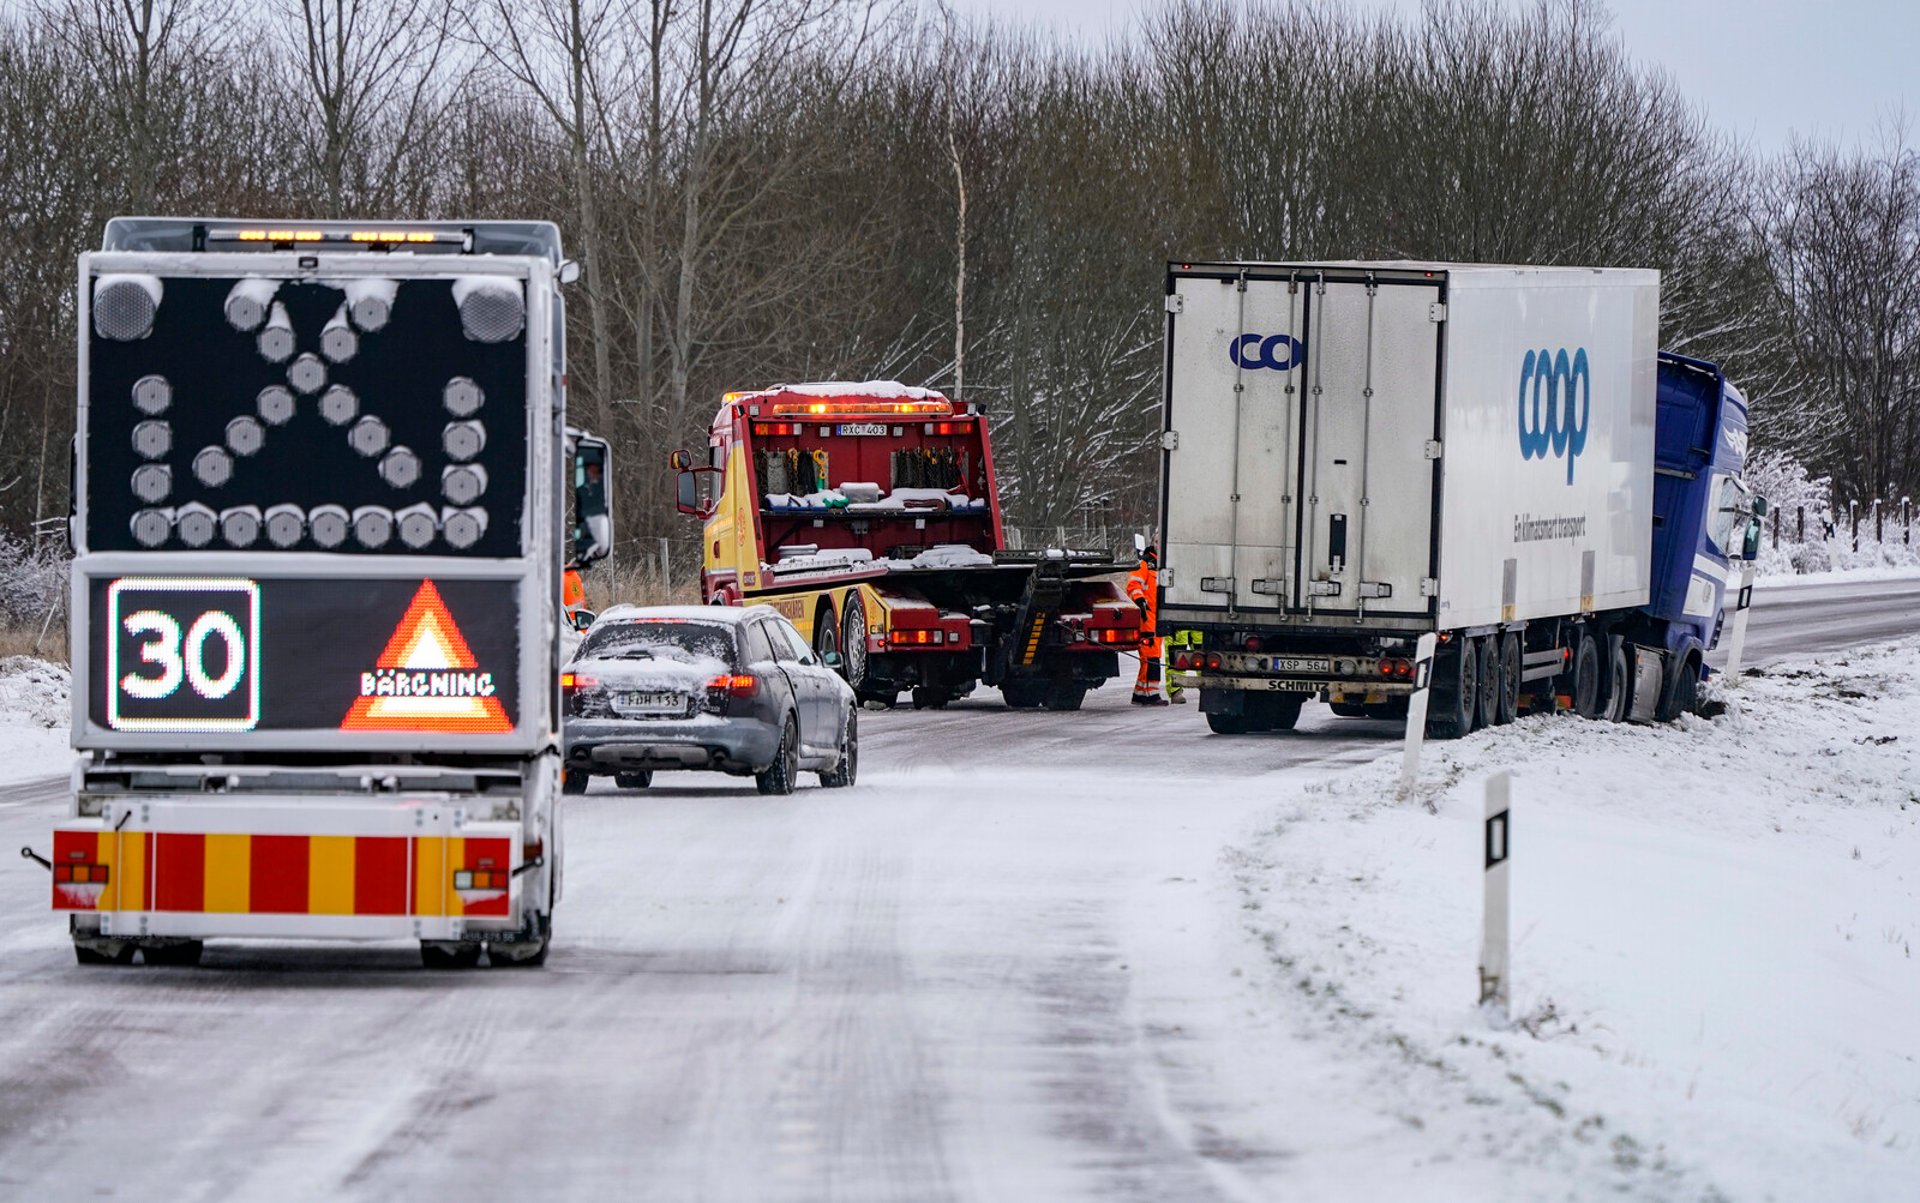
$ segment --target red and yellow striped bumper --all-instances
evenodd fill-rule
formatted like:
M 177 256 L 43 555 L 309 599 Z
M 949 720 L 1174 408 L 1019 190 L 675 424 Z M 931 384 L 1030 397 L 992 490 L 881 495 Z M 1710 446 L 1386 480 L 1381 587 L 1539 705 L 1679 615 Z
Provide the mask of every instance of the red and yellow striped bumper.
M 421 938 L 447 938 L 471 919 L 504 921 L 515 916 L 521 848 L 520 826 L 512 823 L 460 823 L 459 834 L 330 834 L 181 830 L 198 818 L 192 806 L 175 803 L 158 807 L 157 830 L 140 830 L 124 822 L 117 831 L 102 820 L 78 819 L 63 824 L 54 832 L 53 910 L 114 916 L 110 928 L 119 934 L 192 935 L 415 935 Z M 284 822 L 283 810 L 262 817 Z M 221 816 L 232 827 L 239 815 Z

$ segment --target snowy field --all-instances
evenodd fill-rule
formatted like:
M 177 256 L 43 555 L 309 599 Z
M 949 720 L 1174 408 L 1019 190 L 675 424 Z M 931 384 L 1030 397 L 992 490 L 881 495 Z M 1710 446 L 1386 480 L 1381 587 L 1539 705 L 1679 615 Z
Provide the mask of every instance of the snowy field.
M 1776 666 L 1725 691 L 1726 715 L 1640 729 L 1539 717 L 1427 750 L 1417 802 L 1391 800 L 1395 766 L 1382 762 L 1304 785 L 1230 859 L 1247 934 L 1267 949 L 1264 971 L 1293 1032 L 1353 1055 L 1353 1111 L 1375 1113 L 1350 1129 L 1330 1118 L 1324 1144 L 1299 1158 L 1327 1199 L 1347 1180 L 1374 1198 L 1564 1197 L 1905 1200 L 1920 1198 L 1920 775 L 1920 640 Z M 1513 771 L 1512 914 L 1515 967 L 1512 1023 L 1504 1026 L 1476 1009 L 1484 781 L 1498 770 Z

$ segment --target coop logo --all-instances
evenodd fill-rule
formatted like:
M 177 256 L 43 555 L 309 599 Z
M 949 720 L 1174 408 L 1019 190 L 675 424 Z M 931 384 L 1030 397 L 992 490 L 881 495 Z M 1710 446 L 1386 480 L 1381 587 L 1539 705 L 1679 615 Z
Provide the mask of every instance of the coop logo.
M 1304 343 L 1286 333 L 1267 336 L 1248 332 L 1229 340 L 1229 359 L 1237 367 L 1249 370 L 1268 369 L 1286 371 L 1300 366 L 1304 359 Z
M 1565 348 L 1556 351 L 1527 351 L 1522 364 L 1518 390 L 1518 438 L 1523 460 L 1546 459 L 1549 455 L 1566 460 L 1567 485 L 1573 484 L 1576 460 L 1584 450 L 1591 417 L 1591 384 L 1588 357 L 1584 348 L 1576 349 L 1570 358 Z

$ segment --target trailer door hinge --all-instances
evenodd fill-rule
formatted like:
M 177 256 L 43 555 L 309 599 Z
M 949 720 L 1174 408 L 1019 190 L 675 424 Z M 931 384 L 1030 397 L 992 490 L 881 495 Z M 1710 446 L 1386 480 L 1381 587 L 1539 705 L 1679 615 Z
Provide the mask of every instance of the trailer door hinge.
M 1438 590 L 1437 578 L 1428 577 L 1421 580 L 1419 586 L 1419 594 L 1423 597 L 1432 597 L 1437 596 Z
M 1428 308 L 1429 321 L 1436 324 L 1443 323 L 1447 320 L 1447 305 L 1443 302 L 1431 302 Z
M 1184 295 L 1176 293 L 1166 295 L 1165 306 L 1167 312 L 1173 314 L 1179 314 L 1184 312 Z
M 1310 596 L 1321 597 L 1336 597 L 1340 595 L 1342 587 L 1340 582 L 1334 581 L 1309 581 L 1307 591 Z
M 1435 440 L 1429 440 L 1424 443 L 1424 455 L 1427 460 L 1434 461 L 1440 460 L 1443 455 L 1443 445 L 1441 441 Z
M 1357 596 L 1364 598 L 1392 598 L 1392 585 L 1387 582 L 1363 582 L 1358 583 Z
M 1162 449 L 1166 451 L 1172 451 L 1177 449 L 1179 445 L 1179 436 L 1177 430 L 1168 430 L 1163 432 L 1160 442 Z

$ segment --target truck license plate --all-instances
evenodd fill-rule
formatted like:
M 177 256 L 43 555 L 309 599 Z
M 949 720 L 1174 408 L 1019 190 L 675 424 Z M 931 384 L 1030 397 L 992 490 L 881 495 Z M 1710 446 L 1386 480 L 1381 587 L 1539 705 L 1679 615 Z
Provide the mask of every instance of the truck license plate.
M 836 426 L 836 433 L 841 436 L 885 436 L 888 432 L 888 427 L 882 423 L 846 423 Z
M 673 692 L 649 691 L 622 691 L 615 694 L 614 701 L 615 709 L 624 714 L 675 714 L 683 712 L 686 707 L 685 695 Z
M 1270 670 L 1277 672 L 1304 673 L 1331 673 L 1331 660 L 1323 658 L 1301 657 L 1276 657 L 1271 660 Z

